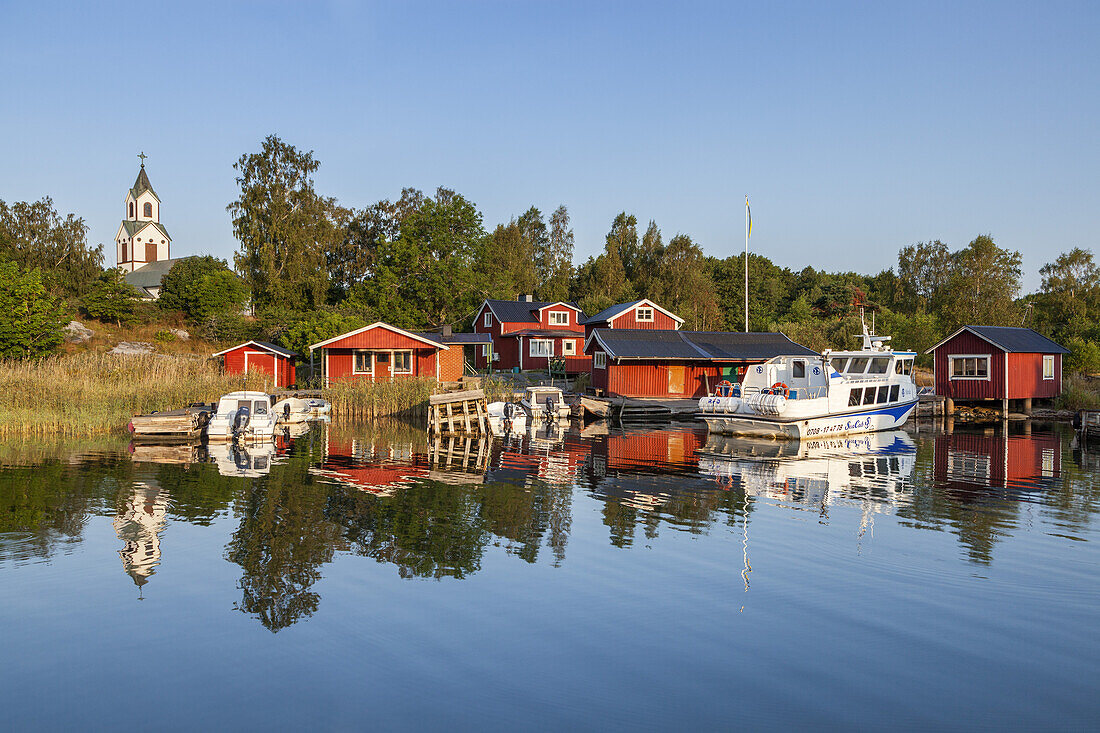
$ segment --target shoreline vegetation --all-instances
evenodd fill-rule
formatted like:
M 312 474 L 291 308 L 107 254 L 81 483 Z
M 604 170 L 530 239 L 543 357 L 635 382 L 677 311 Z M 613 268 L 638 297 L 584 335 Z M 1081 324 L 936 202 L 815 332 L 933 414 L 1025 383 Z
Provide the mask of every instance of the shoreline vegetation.
M 88 351 L 24 361 L 0 360 L 0 438 L 34 436 L 88 437 L 123 433 L 132 415 L 178 408 L 193 402 L 212 402 L 231 391 L 271 387 L 261 376 L 224 375 L 215 361 L 198 357 L 159 355 L 113 355 Z M 390 382 L 337 384 L 321 392 L 333 405 L 334 418 L 341 421 L 370 420 L 388 416 L 409 415 L 426 404 L 437 383 L 433 378 Z M 485 379 L 483 386 L 490 401 L 504 398 L 512 388 L 499 380 Z

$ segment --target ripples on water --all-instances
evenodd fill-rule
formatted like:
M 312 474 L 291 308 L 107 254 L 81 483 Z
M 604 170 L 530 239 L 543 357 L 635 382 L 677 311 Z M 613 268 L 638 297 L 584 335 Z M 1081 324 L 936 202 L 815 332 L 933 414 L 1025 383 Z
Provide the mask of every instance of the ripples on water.
M 82 725 L 132 697 L 88 672 L 125 666 L 144 645 L 156 650 L 178 701 L 206 695 L 201 714 L 180 703 L 177 725 L 397 727 L 657 727 L 814 724 L 895 727 L 985 724 L 1073 726 L 1100 714 L 1092 693 L 1096 656 L 1098 460 L 1060 428 L 919 433 L 898 431 L 794 444 L 727 438 L 688 428 L 612 432 L 596 424 L 581 432 L 548 426 L 501 441 L 428 440 L 418 427 L 392 424 L 354 428 L 321 425 L 263 446 L 7 445 L 0 447 L 0 582 L 9 600 L 0 606 L 0 640 L 19 663 L 0 674 L 13 724 Z M 388 677 L 363 690 L 357 669 L 383 659 Z M 59 682 L 74 703 L 57 709 L 43 695 Z

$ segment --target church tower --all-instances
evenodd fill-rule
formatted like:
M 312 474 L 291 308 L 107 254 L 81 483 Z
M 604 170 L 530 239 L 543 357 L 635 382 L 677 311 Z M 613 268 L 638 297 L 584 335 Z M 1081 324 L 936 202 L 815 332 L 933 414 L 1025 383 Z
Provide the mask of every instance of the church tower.
M 144 166 L 145 156 L 143 152 L 139 157 L 143 161 L 134 185 L 129 191 L 125 200 L 125 216 L 116 236 L 116 264 L 128 273 L 149 263 L 169 260 L 171 239 L 166 229 L 160 222 L 160 201 L 152 187 Z

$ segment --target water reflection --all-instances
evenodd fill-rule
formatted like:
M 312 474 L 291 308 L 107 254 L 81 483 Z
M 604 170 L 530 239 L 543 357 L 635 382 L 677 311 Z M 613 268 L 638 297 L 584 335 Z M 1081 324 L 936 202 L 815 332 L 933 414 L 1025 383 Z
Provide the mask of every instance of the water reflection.
M 0 454 L 0 566 L 45 558 L 81 539 L 90 517 L 109 517 L 119 542 L 122 569 L 141 590 L 157 571 L 173 519 L 199 525 L 229 522 L 223 557 L 239 568 L 237 608 L 275 632 L 313 615 L 321 604 L 317 583 L 336 554 L 364 557 L 393 568 L 401 578 L 462 579 L 481 571 L 487 553 L 501 552 L 527 563 L 564 564 L 577 512 L 595 511 L 611 545 L 630 549 L 641 534 L 649 544 L 664 530 L 700 534 L 724 527 L 742 547 L 741 574 L 749 584 L 749 519 L 764 506 L 775 512 L 812 512 L 820 523 L 843 522 L 861 539 L 879 515 L 895 515 L 897 523 L 914 531 L 950 532 L 957 537 L 969 562 L 991 564 L 996 546 L 1021 528 L 1021 507 L 1047 511 L 1061 536 L 1079 539 L 1097 511 L 1098 493 L 1088 451 L 1074 450 L 1068 434 L 1049 429 L 920 435 L 897 431 L 823 441 L 775 442 L 716 437 L 694 427 L 622 431 L 598 424 L 581 431 L 545 424 L 498 441 L 453 438 L 430 442 L 420 427 L 396 423 L 356 427 L 318 426 L 260 445 L 72 448 L 51 453 L 37 448 Z

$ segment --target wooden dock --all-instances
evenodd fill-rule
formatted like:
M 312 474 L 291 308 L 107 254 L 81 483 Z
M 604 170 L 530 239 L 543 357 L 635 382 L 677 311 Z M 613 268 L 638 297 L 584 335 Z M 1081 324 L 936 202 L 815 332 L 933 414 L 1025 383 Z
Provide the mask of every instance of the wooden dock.
M 458 392 L 444 393 L 430 396 L 428 410 L 428 432 L 435 436 L 488 435 L 489 431 L 487 408 L 484 391 L 478 389 Z
M 133 415 L 128 427 L 135 441 L 167 442 L 172 441 L 190 441 L 199 439 L 215 409 L 214 405 L 196 403 L 181 409 L 157 412 L 146 415 Z

